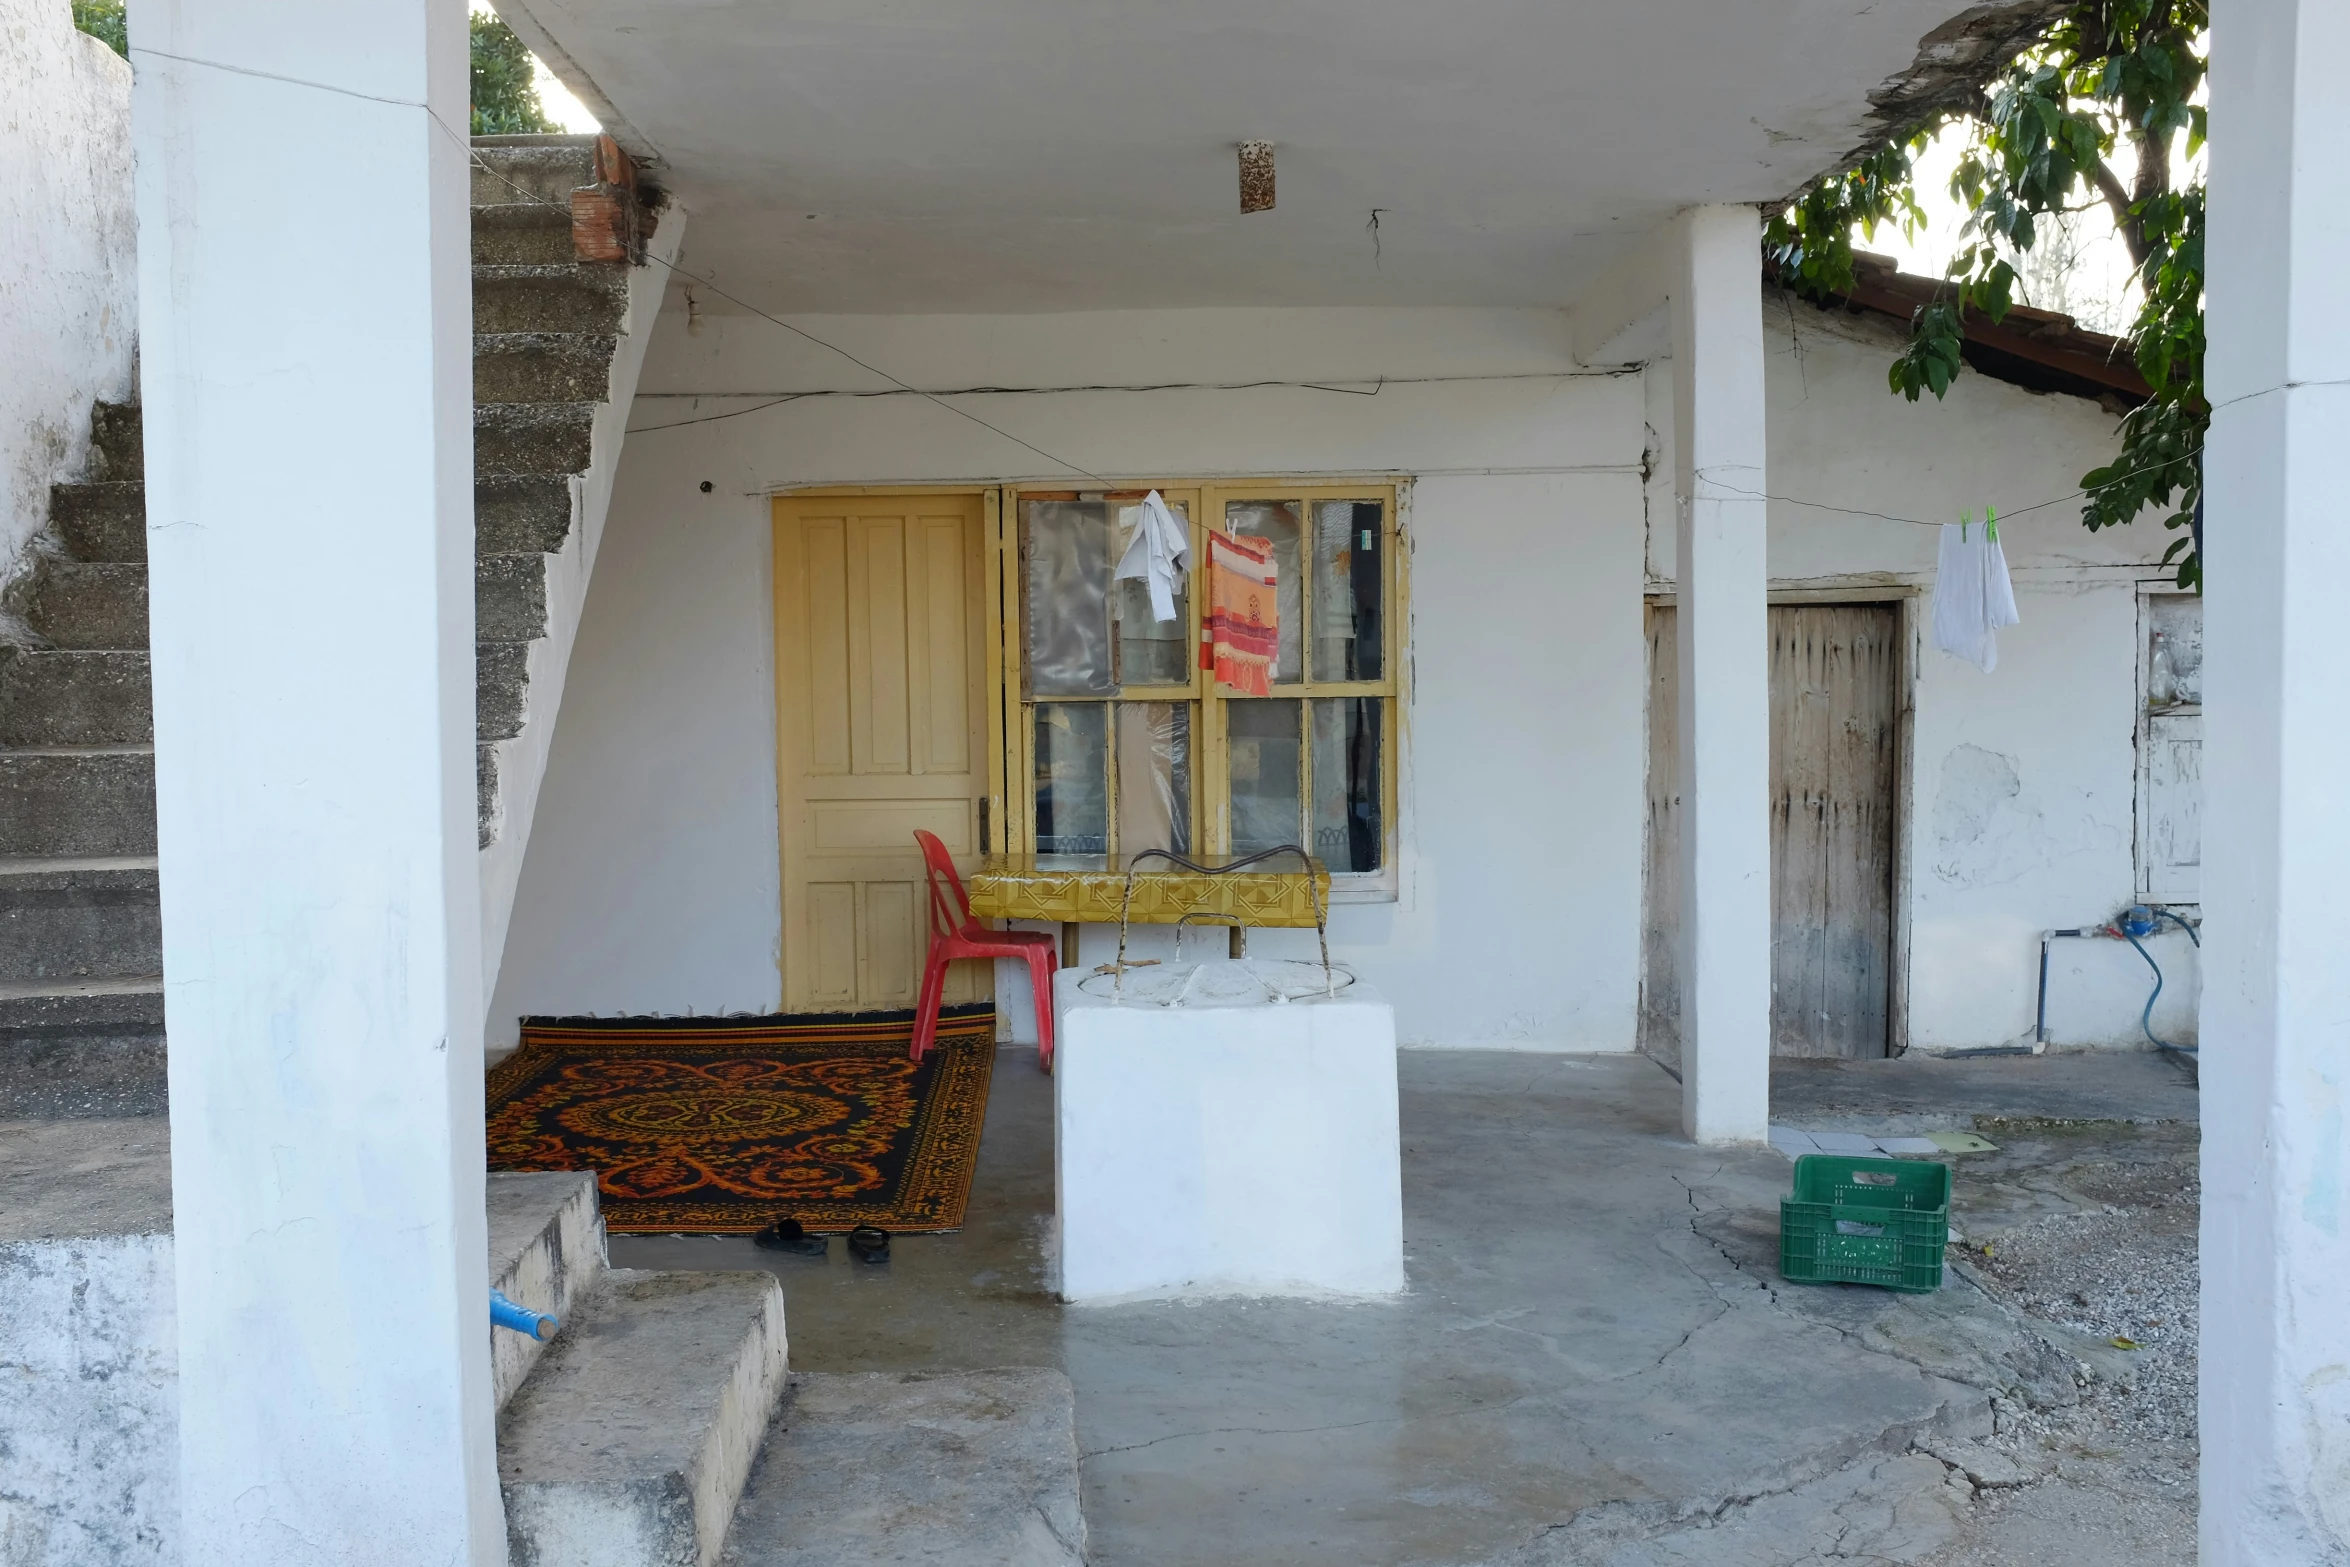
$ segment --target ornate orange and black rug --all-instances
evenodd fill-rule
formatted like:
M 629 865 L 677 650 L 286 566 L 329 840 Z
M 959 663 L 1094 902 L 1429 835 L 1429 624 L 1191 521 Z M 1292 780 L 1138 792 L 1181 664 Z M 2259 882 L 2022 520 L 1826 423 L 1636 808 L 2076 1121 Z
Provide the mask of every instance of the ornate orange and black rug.
M 814 1231 L 842 1231 L 865 1224 L 900 1233 L 959 1229 L 976 1163 L 994 1054 L 995 1010 L 984 1004 L 943 1009 L 935 1047 L 919 1064 L 907 1060 L 913 1013 L 674 1019 L 524 1019 L 520 1048 L 490 1071 L 487 1084 L 489 1166 L 495 1171 L 594 1170 L 607 1227 L 619 1233 L 750 1233 L 785 1215 Z

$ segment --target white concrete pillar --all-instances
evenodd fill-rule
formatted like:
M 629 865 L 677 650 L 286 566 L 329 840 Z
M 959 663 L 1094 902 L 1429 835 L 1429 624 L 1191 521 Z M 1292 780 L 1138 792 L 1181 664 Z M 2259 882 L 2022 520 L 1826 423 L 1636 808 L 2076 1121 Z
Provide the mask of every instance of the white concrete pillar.
M 2350 42 L 2350 11 L 2335 0 L 2222 0 L 2213 8 L 2211 201 L 2207 254 L 2208 392 L 2215 410 L 2207 448 L 2206 743 L 2203 874 L 2207 975 L 2202 992 L 2201 1561 L 2208 1567 L 2289 1567 L 2350 1561 L 2350 1210 L 2344 1187 L 2344 1110 L 2350 1079 L 2350 936 L 2345 935 L 2343 889 L 2350 884 L 2350 696 L 2345 696 L 2341 598 L 2350 570 L 2340 468 L 2350 445 L 2350 300 L 2340 287 L 2350 256 L 2350 103 L 2337 74 Z
M 1746 206 L 1692 208 L 1676 219 L 1672 285 L 1677 521 L 1678 762 L 1681 809 L 1681 1048 L 1685 1131 L 1699 1143 L 1759 1143 L 1768 1136 L 1770 965 L 1765 400 L 1758 215 Z
M 461 0 L 134 0 L 131 15 L 156 757 L 175 1208 L 183 1561 L 190 1567 L 504 1562 L 488 1357 L 475 802 L 466 4 Z

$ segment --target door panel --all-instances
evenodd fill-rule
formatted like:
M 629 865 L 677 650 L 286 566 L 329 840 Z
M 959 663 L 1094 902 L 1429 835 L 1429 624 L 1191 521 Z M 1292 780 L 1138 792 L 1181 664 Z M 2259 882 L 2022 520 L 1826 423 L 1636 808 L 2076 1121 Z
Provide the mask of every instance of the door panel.
M 1770 620 L 1773 1055 L 1877 1058 L 1887 1052 L 1890 1037 L 1900 609 L 1890 604 L 1773 605 Z M 1676 724 L 1677 668 L 1674 609 L 1660 605 L 1649 609 L 1649 753 L 1647 852 L 1640 1048 L 1676 1060 L 1679 1046 L 1679 844 Z
M 931 830 L 960 858 L 973 853 L 984 756 L 980 586 L 981 506 L 978 494 L 779 498 L 775 504 L 779 789 L 784 908 L 783 993 L 786 1010 L 858 1010 L 912 1007 L 917 998 L 927 940 L 926 891 L 914 830 Z M 948 1002 L 985 999 L 992 990 L 989 964 L 965 962 L 949 975 Z
M 1773 1052 L 1788 1056 L 1877 1057 L 1887 1053 L 1891 986 L 1892 884 L 1898 611 L 1884 604 L 1775 606 L 1771 612 Z

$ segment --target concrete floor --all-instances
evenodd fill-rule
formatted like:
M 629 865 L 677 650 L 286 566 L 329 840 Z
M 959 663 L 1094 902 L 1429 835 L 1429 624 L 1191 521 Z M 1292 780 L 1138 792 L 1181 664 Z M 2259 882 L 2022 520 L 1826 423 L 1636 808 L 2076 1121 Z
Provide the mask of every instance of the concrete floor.
M 1886 1520 L 1875 1554 L 1912 1562 L 1952 1539 L 1969 1490 L 1957 1467 L 1905 1455 L 1916 1437 L 1943 1445 L 1991 1434 L 1989 1391 L 2043 1382 L 2070 1398 L 2074 1362 L 1961 1278 L 1935 1297 L 1783 1286 L 1775 1271 L 1776 1205 L 1790 1168 L 1776 1153 L 1699 1150 L 1678 1135 L 1679 1086 L 1646 1058 L 1407 1052 L 1401 1058 L 1408 1294 L 1390 1303 L 1175 1302 L 1065 1309 L 1050 1295 L 1051 1091 L 1029 1051 L 1000 1055 L 967 1227 L 957 1235 L 900 1237 L 887 1267 L 777 1257 L 730 1238 L 614 1237 L 613 1262 L 625 1267 L 766 1267 L 783 1279 L 794 1369 L 827 1372 L 1062 1367 L 1073 1381 L 1092 1559 L 1104 1567 L 1245 1563 L 1420 1564 L 1813 1560 L 1751 1540 L 1729 1555 L 1690 1555 L 1674 1543 L 1694 1529 L 1731 1546 L 1730 1514 L 1798 1543 L 1824 1518 L 1847 1532 L 1858 1496 Z

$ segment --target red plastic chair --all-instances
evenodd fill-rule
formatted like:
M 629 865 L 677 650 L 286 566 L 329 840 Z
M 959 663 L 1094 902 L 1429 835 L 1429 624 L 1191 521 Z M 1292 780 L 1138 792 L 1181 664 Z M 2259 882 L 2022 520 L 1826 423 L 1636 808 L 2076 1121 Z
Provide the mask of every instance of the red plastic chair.
M 1057 942 L 1049 932 L 994 931 L 978 923 L 947 849 L 935 835 L 919 829 L 914 833 L 924 858 L 928 880 L 931 935 L 910 1054 L 918 1062 L 934 1042 L 948 963 L 961 958 L 1013 958 L 1028 963 L 1034 990 L 1041 1066 L 1049 1072 L 1053 1053 L 1053 976 L 1058 966 Z

